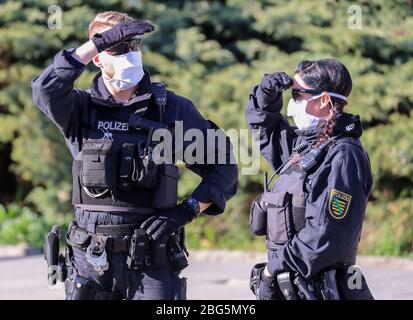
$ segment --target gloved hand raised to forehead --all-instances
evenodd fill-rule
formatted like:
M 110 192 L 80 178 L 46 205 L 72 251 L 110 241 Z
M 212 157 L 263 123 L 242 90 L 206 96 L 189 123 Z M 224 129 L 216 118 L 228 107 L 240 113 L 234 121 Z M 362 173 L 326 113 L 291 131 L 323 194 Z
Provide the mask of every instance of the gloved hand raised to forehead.
M 276 72 L 271 74 L 266 74 L 262 80 L 259 85 L 256 93 L 257 101 L 260 107 L 264 108 L 276 102 L 280 97 L 280 93 L 286 90 L 292 86 L 293 80 L 284 72 Z M 276 108 L 272 111 L 280 111 L 277 109 L 281 109 L 281 105 Z
M 184 203 L 182 203 L 171 209 L 162 210 L 157 216 L 152 216 L 143 222 L 140 227 L 143 229 L 146 229 L 147 234 L 153 239 L 161 242 L 165 242 L 177 229 L 185 225 L 193 220 L 197 216 L 190 207 Z
M 91 39 L 99 53 L 116 45 L 120 43 L 131 39 L 137 36 L 154 31 L 155 27 L 151 24 L 147 22 L 143 21 L 134 20 L 132 21 L 122 22 L 117 24 L 110 29 L 103 32 L 95 34 Z
M 270 74 L 266 74 L 260 83 L 260 86 L 261 90 L 270 95 L 278 94 L 278 93 L 286 90 L 292 86 L 293 82 L 293 81 L 287 73 L 283 72 L 277 72 Z

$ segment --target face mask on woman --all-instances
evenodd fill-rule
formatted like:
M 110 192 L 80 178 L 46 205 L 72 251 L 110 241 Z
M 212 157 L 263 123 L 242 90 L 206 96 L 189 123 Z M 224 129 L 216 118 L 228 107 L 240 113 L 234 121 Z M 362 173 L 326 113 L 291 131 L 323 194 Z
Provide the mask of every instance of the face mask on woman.
M 320 121 L 325 120 L 329 117 L 324 117 L 320 118 L 310 114 L 306 112 L 306 108 L 309 101 L 315 100 L 321 97 L 323 93 L 312 97 L 306 100 L 295 101 L 292 97 L 288 103 L 287 112 L 287 116 L 292 116 L 296 125 L 299 130 L 312 130 L 317 128 Z M 347 100 L 347 97 L 342 95 L 330 92 L 326 92 L 331 96 L 336 97 L 343 100 Z
M 113 87 L 119 90 L 125 90 L 130 89 L 137 85 L 144 76 L 144 71 L 143 69 L 141 51 L 132 51 L 124 54 L 118 55 L 111 55 L 104 51 L 99 54 L 99 57 L 104 64 L 112 64 L 114 70 L 114 74 L 112 78 L 106 81 L 112 84 Z

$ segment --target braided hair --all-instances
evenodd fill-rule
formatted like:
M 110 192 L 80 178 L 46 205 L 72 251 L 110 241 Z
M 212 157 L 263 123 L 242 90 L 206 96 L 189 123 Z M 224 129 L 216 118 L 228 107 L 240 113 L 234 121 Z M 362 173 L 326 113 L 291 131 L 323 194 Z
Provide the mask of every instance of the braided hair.
M 313 89 L 323 91 L 327 91 L 337 93 L 347 97 L 351 93 L 352 87 L 352 80 L 349 72 L 343 64 L 337 60 L 333 59 L 323 59 L 319 60 L 305 60 L 299 63 L 295 69 L 294 74 L 298 74 L 304 82 L 306 84 Z M 316 146 L 318 146 L 323 143 L 331 137 L 337 120 L 337 115 L 342 112 L 347 103 L 347 102 L 341 99 L 331 96 L 332 108 L 332 113 L 329 117 L 323 129 L 320 133 Z

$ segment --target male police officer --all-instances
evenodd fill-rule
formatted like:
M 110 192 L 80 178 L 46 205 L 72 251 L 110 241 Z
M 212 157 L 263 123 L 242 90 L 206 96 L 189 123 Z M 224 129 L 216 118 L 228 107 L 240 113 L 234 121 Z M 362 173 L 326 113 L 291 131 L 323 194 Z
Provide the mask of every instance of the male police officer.
M 237 166 L 229 161 L 222 164 L 191 163 L 188 167 L 203 178 L 189 198 L 176 205 L 177 182 L 179 177 L 179 170 L 174 164 L 180 157 L 175 155 L 172 163 L 159 163 L 154 160 L 153 150 L 156 145 L 153 138 L 154 130 L 162 128 L 171 131 L 176 121 L 182 121 L 183 130 L 198 129 L 206 136 L 207 129 L 218 129 L 213 123 L 204 119 L 189 100 L 166 90 L 162 84 L 151 83 L 149 74 L 142 66 L 141 53 L 137 44 L 143 34 L 151 32 L 155 29 L 150 23 L 134 20 L 125 14 L 116 12 L 106 12 L 97 15 L 89 27 L 90 40 L 77 49 L 63 50 L 56 55 L 52 64 L 32 81 L 33 99 L 42 112 L 58 126 L 73 157 L 73 201 L 76 219 L 69 228 L 66 238 L 68 245 L 66 252 L 67 278 L 65 282 L 67 299 L 185 299 L 186 291 L 185 278 L 180 278 L 179 273 L 187 265 L 183 234 L 183 226 L 198 216 L 201 211 L 212 216 L 224 212 L 226 201 L 235 194 L 237 186 Z M 94 79 L 90 91 L 75 89 L 73 84 L 91 60 L 101 70 Z M 232 155 L 229 141 L 225 147 L 226 159 Z M 181 145 L 184 150 L 190 143 L 174 141 L 174 145 Z

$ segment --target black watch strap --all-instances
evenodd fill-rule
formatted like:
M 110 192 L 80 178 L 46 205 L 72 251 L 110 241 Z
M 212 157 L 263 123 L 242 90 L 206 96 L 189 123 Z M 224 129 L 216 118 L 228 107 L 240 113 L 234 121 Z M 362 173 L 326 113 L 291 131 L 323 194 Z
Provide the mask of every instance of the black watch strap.
M 192 197 L 190 197 L 184 200 L 185 205 L 187 205 L 193 212 L 195 216 L 198 216 L 200 213 L 200 208 L 198 200 Z

